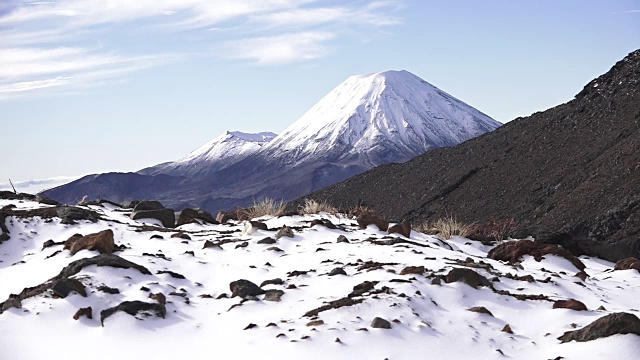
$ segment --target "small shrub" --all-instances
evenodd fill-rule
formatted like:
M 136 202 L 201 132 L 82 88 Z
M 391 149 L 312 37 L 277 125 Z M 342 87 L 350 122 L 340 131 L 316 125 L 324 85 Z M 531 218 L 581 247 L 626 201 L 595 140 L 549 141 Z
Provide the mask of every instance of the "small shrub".
M 473 231 L 473 226 L 460 222 L 453 216 L 446 216 L 448 217 L 441 218 L 432 223 L 423 223 L 416 226 L 415 230 L 430 235 L 437 235 L 449 240 L 453 236 L 468 237 Z
M 302 215 L 309 214 L 317 214 L 323 212 L 333 214 L 337 214 L 337 209 L 329 204 L 327 201 L 319 202 L 313 199 L 304 199 L 304 205 L 300 206 L 299 211 Z
M 242 212 L 243 212 L 242 217 L 247 219 L 251 219 L 264 216 L 270 216 L 274 217 L 279 216 L 284 214 L 286 206 L 283 201 L 278 202 L 273 199 L 265 198 L 257 202 L 254 200 L 253 206 L 247 209 L 243 209 Z
M 357 217 L 364 214 L 369 215 L 376 215 L 376 210 L 362 205 L 359 205 L 349 211 L 349 217 Z

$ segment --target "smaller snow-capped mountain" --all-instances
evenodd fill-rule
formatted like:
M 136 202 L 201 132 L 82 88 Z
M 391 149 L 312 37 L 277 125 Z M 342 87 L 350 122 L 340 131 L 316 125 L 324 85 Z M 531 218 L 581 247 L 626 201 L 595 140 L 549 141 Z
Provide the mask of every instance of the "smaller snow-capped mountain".
M 140 170 L 139 173 L 146 175 L 152 175 L 163 174 L 181 176 L 185 176 L 202 175 L 223 169 L 240 161 L 260 150 L 264 145 L 276 137 L 278 135 L 271 132 L 249 133 L 245 133 L 237 131 L 226 131 L 226 132 L 210 141 L 193 151 L 185 157 L 176 161 L 164 163 Z
M 455 145 L 498 128 L 501 124 L 483 113 L 430 84 L 417 76 L 405 70 L 397 71 L 392 70 L 371 74 L 351 76 L 323 98 L 298 120 L 260 151 L 270 156 L 287 156 L 290 164 L 320 161 L 339 162 L 343 164 L 354 164 L 368 168 L 391 162 L 403 162 L 432 149 Z

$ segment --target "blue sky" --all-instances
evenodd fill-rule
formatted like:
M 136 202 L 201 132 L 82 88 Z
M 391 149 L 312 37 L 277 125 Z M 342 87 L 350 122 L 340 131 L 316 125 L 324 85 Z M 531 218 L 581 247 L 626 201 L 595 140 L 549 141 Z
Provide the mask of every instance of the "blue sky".
M 570 100 L 590 80 L 608 70 L 617 61 L 640 46 L 640 1 L 541 0 L 533 1 L 431 1 L 195 0 L 86 0 L 30 1 L 0 0 L 0 120 L 3 148 L 0 182 L 112 171 L 134 171 L 150 165 L 179 158 L 226 130 L 281 132 L 323 96 L 350 75 L 404 68 L 504 123 Z

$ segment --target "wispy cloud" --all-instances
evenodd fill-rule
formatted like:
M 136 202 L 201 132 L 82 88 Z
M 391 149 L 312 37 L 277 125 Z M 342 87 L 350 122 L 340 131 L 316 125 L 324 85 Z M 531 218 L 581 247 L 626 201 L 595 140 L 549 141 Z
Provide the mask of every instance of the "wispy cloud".
M 326 43 L 335 37 L 335 34 L 326 32 L 303 32 L 299 33 L 292 33 L 270 37 L 258 37 L 239 40 L 225 44 L 230 51 L 230 57 L 234 58 L 251 60 L 260 65 L 276 65 L 285 64 L 297 61 L 310 60 L 325 56 L 331 52 L 331 47 Z
M 613 14 L 619 14 L 636 13 L 640 13 L 640 9 L 634 9 L 630 10 L 620 11 L 613 12 Z
M 116 79 L 141 69 L 189 59 L 189 54 L 181 53 L 172 41 L 156 41 L 156 46 L 119 46 L 118 39 L 124 38 L 126 42 L 143 41 L 150 36 L 163 37 L 168 34 L 174 38 L 197 32 L 201 40 L 199 53 L 209 48 L 222 46 L 229 50 L 231 59 L 242 59 L 260 65 L 278 65 L 312 60 L 329 55 L 336 47 L 336 40 L 353 27 L 378 27 L 398 24 L 402 20 L 395 16 L 400 1 L 385 0 L 364 2 L 357 0 L 336 3 L 311 0 L 139 0 L 131 1 L 101 0 L 10 1 L 0 3 L 0 100 L 14 96 L 46 91 L 52 88 L 84 88 L 103 83 L 105 79 Z

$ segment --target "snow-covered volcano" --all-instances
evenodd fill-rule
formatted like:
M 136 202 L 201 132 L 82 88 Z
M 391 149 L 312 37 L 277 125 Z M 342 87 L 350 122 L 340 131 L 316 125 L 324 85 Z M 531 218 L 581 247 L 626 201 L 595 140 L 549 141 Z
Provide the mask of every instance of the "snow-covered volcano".
M 210 141 L 193 151 L 185 157 L 177 161 L 165 163 L 141 170 L 139 173 L 148 175 L 163 174 L 184 176 L 189 175 L 191 176 L 200 174 L 202 175 L 223 169 L 240 161 L 260 150 L 262 146 L 270 141 L 278 135 L 271 132 L 262 132 L 253 134 L 236 131 L 226 131 L 226 132 Z
M 325 159 L 333 162 L 338 161 L 354 162 L 371 167 L 390 162 L 402 162 L 435 148 L 452 146 L 495 129 L 502 125 L 488 116 L 407 71 L 390 71 L 350 77 L 329 93 L 293 124 L 260 151 L 271 156 L 287 155 L 295 158 L 294 163 Z

